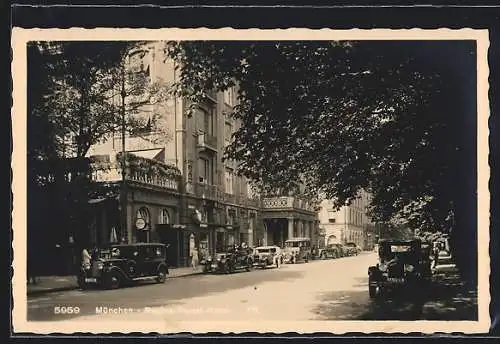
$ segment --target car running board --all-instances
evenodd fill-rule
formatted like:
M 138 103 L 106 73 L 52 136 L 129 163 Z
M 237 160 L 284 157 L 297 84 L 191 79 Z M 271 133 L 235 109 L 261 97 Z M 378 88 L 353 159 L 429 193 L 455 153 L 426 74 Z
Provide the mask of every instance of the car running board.
M 132 278 L 133 281 L 150 280 L 151 279 L 159 278 L 156 276 L 147 276 L 143 277 L 140 277 Z

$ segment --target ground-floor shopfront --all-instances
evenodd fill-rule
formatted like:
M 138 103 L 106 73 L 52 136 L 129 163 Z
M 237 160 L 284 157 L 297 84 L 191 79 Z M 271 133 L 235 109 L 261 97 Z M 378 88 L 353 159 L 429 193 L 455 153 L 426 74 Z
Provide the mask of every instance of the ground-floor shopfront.
M 158 232 L 158 227 L 165 225 L 179 225 L 180 211 L 180 194 L 176 190 L 148 187 L 133 184 L 122 190 L 118 183 L 115 187 L 115 192 L 112 197 L 97 197 L 90 200 L 90 222 L 88 234 L 88 240 L 91 245 L 103 246 L 111 243 L 162 242 Z M 126 216 L 126 227 L 121 224 L 125 222 L 122 216 Z M 121 198 L 121 192 L 125 192 L 125 197 Z
M 243 243 L 252 246 L 254 239 L 254 232 L 258 219 L 258 210 L 239 206 L 232 204 L 226 204 L 207 199 L 198 198 L 191 195 L 184 195 L 181 201 L 180 225 L 174 226 L 158 226 L 162 241 L 170 245 L 171 249 L 169 258 L 172 266 L 190 266 L 192 254 L 197 251 L 200 260 L 208 256 L 221 252 L 227 252 L 229 247 Z

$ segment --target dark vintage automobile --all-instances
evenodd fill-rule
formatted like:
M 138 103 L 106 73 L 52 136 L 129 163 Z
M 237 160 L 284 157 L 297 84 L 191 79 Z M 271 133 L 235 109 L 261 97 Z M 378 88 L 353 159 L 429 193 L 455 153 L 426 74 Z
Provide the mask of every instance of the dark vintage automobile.
M 329 244 L 324 248 L 320 249 L 319 253 L 319 257 L 320 259 L 339 258 L 343 256 L 343 249 L 337 244 Z
M 208 273 L 212 272 L 217 273 L 232 273 L 238 270 L 245 270 L 250 271 L 253 267 L 253 261 L 252 256 L 253 250 L 249 248 L 244 248 L 231 246 L 224 252 L 216 253 L 215 256 L 208 256 L 202 263 L 204 267 L 204 272 Z
M 137 243 L 135 244 L 121 244 L 111 245 L 97 249 L 89 265 L 81 267 L 78 277 L 78 283 L 81 288 L 85 288 L 91 285 L 97 285 L 109 289 L 114 289 L 129 283 L 147 280 L 155 280 L 159 283 L 164 283 L 169 272 L 166 257 L 166 246 L 158 243 Z
M 360 247 L 355 243 L 353 242 L 348 242 L 350 243 L 346 243 L 345 246 L 347 251 L 347 255 L 351 256 L 356 255 L 358 255 L 362 251 Z
M 372 299 L 380 294 L 392 289 L 403 287 L 410 287 L 415 289 L 424 288 L 423 282 L 428 281 L 427 274 L 427 265 L 425 255 L 422 250 L 422 243 L 419 239 L 409 240 L 391 240 L 388 239 L 379 241 L 379 263 L 374 266 L 369 267 L 368 271 L 369 279 L 369 294 Z

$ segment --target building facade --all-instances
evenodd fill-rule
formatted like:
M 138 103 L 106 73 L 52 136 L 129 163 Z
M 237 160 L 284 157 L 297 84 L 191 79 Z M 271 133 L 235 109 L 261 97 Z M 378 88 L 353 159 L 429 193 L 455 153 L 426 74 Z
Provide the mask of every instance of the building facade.
M 169 243 L 169 264 L 176 266 L 188 266 L 193 247 L 198 247 L 202 256 L 226 250 L 227 246 L 244 242 L 252 246 L 264 235 L 264 224 L 260 217 L 260 198 L 250 192 L 248 180 L 235 174 L 236 162 L 222 160 L 223 151 L 239 124 L 228 115 L 236 101 L 235 88 L 222 92 L 207 92 L 207 101 L 198 105 L 192 116 L 186 116 L 188 104 L 183 98 L 165 98 L 143 108 L 138 116 L 156 121 L 161 125 L 160 131 L 143 132 L 139 135 L 127 134 L 125 138 L 125 151 L 144 163 L 172 168 L 179 172 L 179 177 L 158 175 L 161 168 L 149 173 L 126 171 L 124 184 L 117 155 L 123 151 L 121 134 L 111 133 L 109 138 L 91 148 L 88 155 L 92 158 L 106 162 L 111 168 L 99 171 L 93 179 L 101 183 L 113 183 L 121 196 L 114 197 L 110 203 L 126 205 L 125 211 L 110 211 L 109 201 L 94 200 L 96 221 L 101 229 L 96 231 L 96 236 L 113 237 L 114 231 L 119 231 L 116 236 L 128 242 L 143 241 L 155 241 Z M 152 80 L 161 80 L 167 85 L 177 80 L 173 61 L 164 59 L 162 42 L 148 44 L 131 53 L 129 60 L 131 68 L 147 75 Z M 117 216 L 110 218 L 111 213 L 126 214 L 126 230 L 117 229 Z M 121 202 L 115 203 L 121 197 Z
M 299 237 L 302 238 L 310 238 L 312 246 L 317 246 L 318 228 L 319 223 L 316 211 L 311 204 L 307 201 L 294 196 L 278 196 L 276 197 L 267 197 L 262 199 L 262 218 L 265 228 L 265 235 L 260 239 L 259 244 L 264 245 L 276 245 L 283 247 L 286 240 Z
M 355 243 L 364 249 L 369 249 L 370 243 L 369 234 L 367 230 L 372 224 L 371 220 L 367 215 L 367 208 L 370 203 L 370 196 L 366 191 L 361 191 L 357 199 L 347 206 L 342 206 L 339 210 L 334 209 L 331 200 L 322 200 L 320 210 L 318 214 L 321 230 L 324 234 L 325 245 L 336 243 L 346 244 L 351 242 Z

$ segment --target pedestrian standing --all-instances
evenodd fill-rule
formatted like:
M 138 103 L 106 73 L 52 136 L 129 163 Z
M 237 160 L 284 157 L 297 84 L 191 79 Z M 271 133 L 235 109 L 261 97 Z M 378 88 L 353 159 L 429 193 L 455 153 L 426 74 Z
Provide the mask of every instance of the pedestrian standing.
M 279 267 L 280 269 L 280 253 L 278 252 L 276 252 L 274 256 L 274 263 L 278 269 Z
M 199 259 L 198 253 L 198 249 L 195 247 L 194 246 L 191 252 L 191 263 L 193 270 L 196 270 L 198 265 Z
M 83 248 L 82 253 L 82 266 L 85 267 L 89 267 L 90 265 L 91 260 L 91 256 L 87 249 L 85 248 Z

